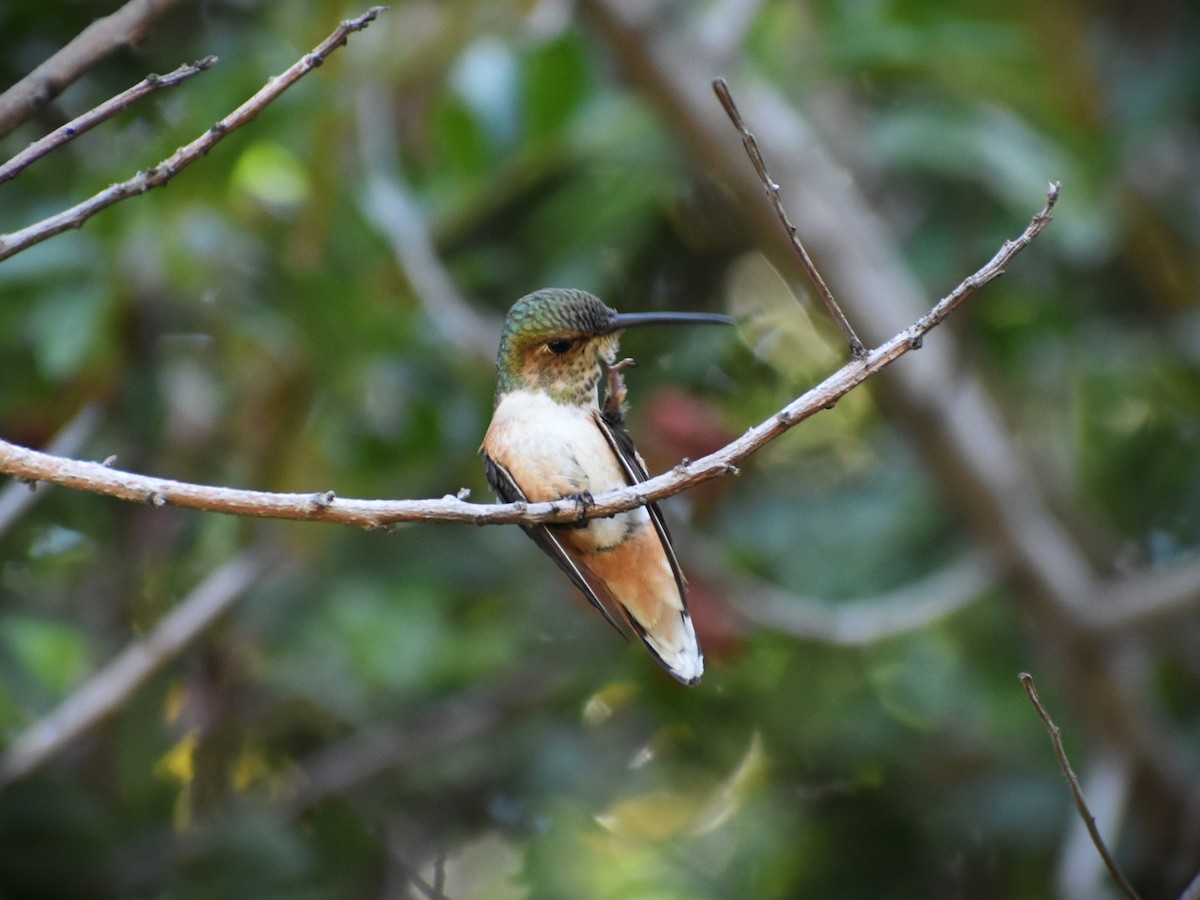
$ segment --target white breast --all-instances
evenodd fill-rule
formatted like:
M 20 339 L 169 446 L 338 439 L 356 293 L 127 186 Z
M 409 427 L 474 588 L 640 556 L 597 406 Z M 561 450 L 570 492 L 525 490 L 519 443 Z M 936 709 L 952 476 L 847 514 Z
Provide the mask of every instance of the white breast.
M 492 457 L 506 468 L 531 501 L 549 500 L 586 492 L 596 495 L 628 483 L 624 471 L 596 422 L 594 409 L 560 404 L 541 392 L 515 391 L 505 396 L 495 411 L 485 444 Z M 621 543 L 630 533 L 648 522 L 648 514 L 643 507 L 610 518 L 591 520 L 587 528 L 573 534 L 571 542 L 581 549 L 606 549 Z

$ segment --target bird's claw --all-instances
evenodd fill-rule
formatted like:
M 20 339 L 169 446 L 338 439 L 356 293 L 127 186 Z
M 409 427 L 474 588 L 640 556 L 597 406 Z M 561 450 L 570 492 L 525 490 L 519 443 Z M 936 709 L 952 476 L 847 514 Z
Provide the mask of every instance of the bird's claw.
M 595 504 L 594 498 L 590 491 L 583 491 L 583 492 L 571 495 L 569 498 L 575 503 L 577 512 L 576 519 L 576 523 L 581 525 L 585 523 L 588 510 L 592 508 Z

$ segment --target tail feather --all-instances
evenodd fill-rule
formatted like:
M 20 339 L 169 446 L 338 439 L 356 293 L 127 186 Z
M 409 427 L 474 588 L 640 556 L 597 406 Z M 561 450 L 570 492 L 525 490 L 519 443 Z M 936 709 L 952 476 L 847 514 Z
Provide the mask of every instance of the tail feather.
M 669 616 L 652 631 L 639 629 L 640 636 L 648 648 L 678 681 L 690 685 L 697 683 L 704 672 L 703 659 L 691 619 L 686 610 Z

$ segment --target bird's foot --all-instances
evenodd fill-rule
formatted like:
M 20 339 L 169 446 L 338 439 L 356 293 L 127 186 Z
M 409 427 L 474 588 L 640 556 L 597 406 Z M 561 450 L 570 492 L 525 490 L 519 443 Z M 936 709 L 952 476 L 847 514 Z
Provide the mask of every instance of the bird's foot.
M 575 523 L 581 527 L 585 526 L 587 521 L 586 518 L 587 513 L 595 504 L 594 498 L 590 491 L 585 491 L 580 493 L 569 495 L 567 499 L 572 500 L 576 506 L 576 518 Z

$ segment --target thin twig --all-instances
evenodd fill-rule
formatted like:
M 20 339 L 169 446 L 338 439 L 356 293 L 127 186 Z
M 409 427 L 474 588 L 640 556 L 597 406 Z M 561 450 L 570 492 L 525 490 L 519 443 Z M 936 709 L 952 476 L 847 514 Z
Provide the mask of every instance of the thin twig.
M 278 561 L 278 553 L 260 546 L 243 552 L 221 566 L 159 622 L 149 634 L 130 643 L 116 658 L 86 681 L 49 714 L 34 723 L 11 742 L 0 760 L 0 791 L 34 771 L 67 746 L 120 708 L 158 671 L 206 630 Z
M 443 873 L 445 854 L 439 850 L 437 856 L 437 868 L 434 873 L 434 884 L 425 880 L 417 866 L 410 863 L 407 858 L 406 848 L 402 843 L 402 839 L 394 825 L 384 824 L 386 854 L 390 864 L 388 882 L 398 881 L 399 885 L 386 884 L 382 896 L 392 896 L 397 895 L 396 887 L 401 885 L 415 889 L 418 894 L 426 900 L 451 900 L 445 896 L 439 878 Z M 405 896 L 411 896 L 410 892 L 405 891 Z
M 1062 743 L 1060 730 L 1055 724 L 1041 702 L 1036 690 L 1033 678 L 1029 673 L 1019 673 L 1019 679 L 1042 721 L 1051 739 L 1060 768 L 1070 788 L 1076 807 L 1090 834 L 1092 841 L 1114 880 L 1124 895 L 1132 900 L 1138 900 L 1138 895 L 1125 878 L 1106 846 L 1084 797 L 1077 777 L 1069 763 Z
M 419 872 L 408 866 L 402 859 L 400 862 L 404 867 L 408 881 L 428 900 L 448 900 L 435 885 L 431 885 L 422 878 Z
M 574 499 L 530 504 L 472 504 L 449 494 L 439 499 L 409 500 L 363 500 L 338 498 L 332 491 L 298 494 L 281 494 L 193 484 L 135 474 L 95 463 L 65 459 L 0 441 L 0 472 L 28 480 L 44 481 L 152 506 L 176 506 L 242 516 L 332 522 L 374 529 L 402 522 L 465 522 L 479 524 L 558 522 L 576 521 L 580 514 Z M 595 496 L 595 502 L 584 514 L 586 518 L 609 516 L 679 493 L 707 480 L 736 472 L 741 462 L 802 421 L 834 405 L 851 390 L 923 342 L 926 335 L 949 316 L 982 285 L 999 276 L 1016 255 L 1046 227 L 1059 194 L 1058 184 L 1049 186 L 1046 204 L 1018 239 L 1006 242 L 987 264 L 963 282 L 919 320 L 858 360 L 852 361 L 763 422 L 719 450 L 640 483 Z
M 227 135 L 251 121 L 295 82 L 322 63 L 332 52 L 344 44 L 350 34 L 366 28 L 384 8 L 375 6 L 363 15 L 341 22 L 332 34 L 306 55 L 282 73 L 269 79 L 262 89 L 192 142 L 180 148 L 167 159 L 121 183 L 115 184 L 77 205 L 19 231 L 0 237 L 0 261 L 64 231 L 82 226 L 90 217 L 122 200 L 165 185 L 178 173 L 205 155 Z
M 117 11 L 93 22 L 66 45 L 0 96 L 0 138 L 46 106 L 81 75 L 98 62 L 118 49 L 135 44 L 161 15 L 180 0 L 131 0 Z
M 446 878 L 446 854 L 444 849 L 439 849 L 435 856 L 434 863 L 434 875 L 433 888 L 436 894 L 444 897 L 445 884 Z
M 713 81 L 713 89 L 730 119 L 741 135 L 742 142 L 777 216 L 784 227 L 799 260 L 826 309 L 842 331 L 848 343 L 853 359 L 862 359 L 866 354 L 865 348 L 812 261 L 782 203 L 779 186 L 770 176 L 754 135 L 749 131 L 724 79 L 718 78 Z
M 212 67 L 217 61 L 217 57 L 209 55 L 192 64 L 186 64 L 165 75 L 150 74 L 140 82 L 79 116 L 31 144 L 0 167 L 0 184 L 10 180 L 34 162 L 125 109 L 142 98 L 164 88 L 174 87 L 191 77 Z

